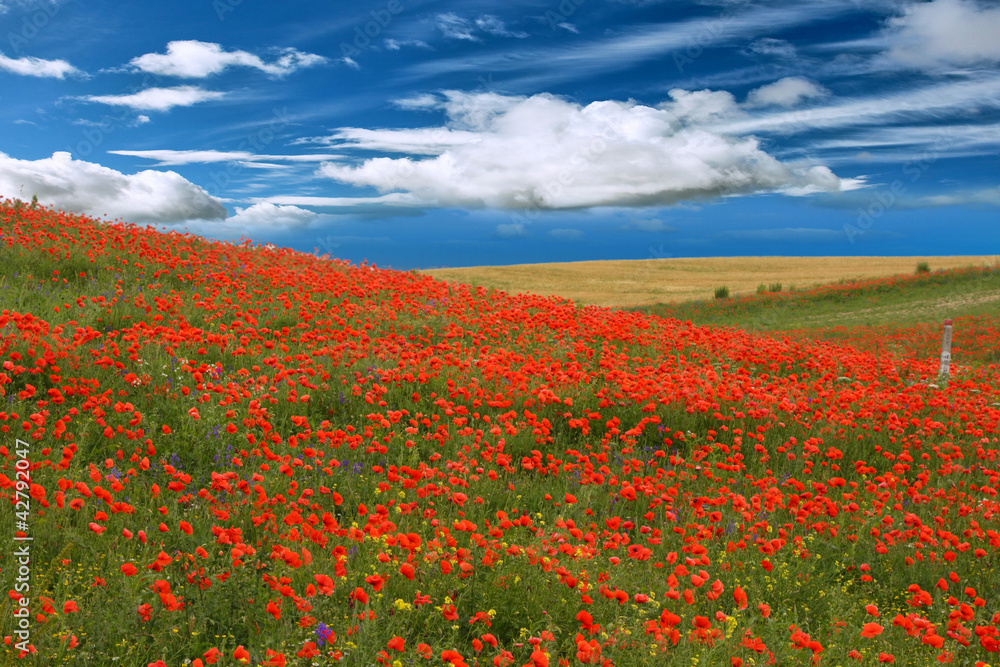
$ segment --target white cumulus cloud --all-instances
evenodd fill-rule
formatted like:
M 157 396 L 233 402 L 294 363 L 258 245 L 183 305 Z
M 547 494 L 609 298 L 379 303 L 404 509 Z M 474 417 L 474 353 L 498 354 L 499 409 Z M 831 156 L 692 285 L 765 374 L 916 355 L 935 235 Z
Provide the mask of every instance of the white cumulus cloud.
M 158 75 L 185 78 L 204 78 L 221 72 L 230 67 L 244 66 L 254 68 L 273 76 L 284 76 L 298 69 L 324 63 L 327 59 L 318 55 L 301 52 L 292 48 L 282 50 L 272 62 L 266 62 L 256 55 L 241 50 L 225 51 L 220 44 L 191 40 L 169 41 L 166 54 L 150 53 L 137 57 L 130 61 L 129 65 L 136 70 Z
M 669 110 L 680 122 L 686 125 L 700 124 L 737 116 L 740 114 L 734 97 L 728 91 L 713 91 L 709 90 L 691 91 L 675 89 L 669 92 L 671 100 L 660 104 L 657 108 Z
M 320 173 L 334 180 L 358 186 L 372 186 L 382 192 L 406 192 L 429 205 L 521 209 L 526 208 L 561 209 L 606 206 L 640 206 L 663 205 L 736 194 L 777 191 L 799 194 L 816 190 L 837 191 L 842 181 L 824 166 L 783 164 L 760 148 L 755 138 L 718 133 L 707 124 L 740 112 L 729 93 L 672 91 L 670 100 L 655 108 L 628 101 L 598 101 L 584 106 L 547 94 L 519 98 L 492 94 L 448 93 L 442 103 L 447 119 L 445 127 L 416 130 L 352 130 L 342 132 L 341 138 L 357 146 L 410 154 L 399 158 L 377 157 L 354 164 L 327 162 L 320 165 Z M 433 156 L 415 160 L 413 153 Z
M 827 96 L 830 92 L 814 82 L 802 77 L 784 77 L 773 83 L 765 85 L 750 91 L 747 98 L 747 105 L 753 107 L 771 106 L 794 107 L 809 99 L 815 99 Z
M 246 208 L 236 208 L 236 214 L 226 220 L 227 224 L 241 227 L 256 228 L 280 228 L 285 229 L 306 227 L 320 217 L 317 213 L 291 205 L 283 206 L 270 203 L 258 203 Z
M 944 65 L 994 64 L 1000 62 L 1000 7 L 993 3 L 978 3 L 972 0 L 935 0 L 909 4 L 903 15 L 889 21 L 890 57 L 905 65 L 923 69 L 931 69 Z
M 74 159 L 67 152 L 55 152 L 51 158 L 21 161 L 0 152 L 0 196 L 21 198 L 36 195 L 41 203 L 97 217 L 119 218 L 132 223 L 176 223 L 192 220 L 223 220 L 227 211 L 219 200 L 175 172 L 147 170 L 128 175 L 98 164 Z
M 55 78 L 62 79 L 69 75 L 79 75 L 83 73 L 65 60 L 46 60 L 34 57 L 11 58 L 0 52 L 0 69 L 20 75 L 27 76 Z
M 156 87 L 143 90 L 137 93 L 120 95 L 85 96 L 79 99 L 90 102 L 101 103 L 116 106 L 126 106 L 137 110 L 160 111 L 166 111 L 176 106 L 184 107 L 211 100 L 223 98 L 225 94 L 221 92 L 205 90 L 195 86 L 181 86 L 169 88 Z

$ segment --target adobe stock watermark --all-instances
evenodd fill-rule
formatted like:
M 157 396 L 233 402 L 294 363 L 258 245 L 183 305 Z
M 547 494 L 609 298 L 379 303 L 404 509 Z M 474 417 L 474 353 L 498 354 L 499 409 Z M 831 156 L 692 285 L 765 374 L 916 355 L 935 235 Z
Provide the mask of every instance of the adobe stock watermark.
M 378 37 L 404 9 L 401 0 L 389 0 L 384 8 L 369 11 L 373 19 L 354 27 L 353 39 L 349 42 L 344 40 L 340 44 L 341 56 L 345 62 L 356 64 L 355 58 L 370 47 L 373 40 Z
M 561 27 L 565 28 L 568 20 L 575 12 L 587 0 L 562 0 L 555 10 L 546 10 L 544 17 L 553 31 Z
M 99 122 L 91 124 L 81 132 L 81 139 L 73 146 L 67 146 L 65 151 L 78 158 L 86 158 L 98 148 L 104 141 L 106 137 L 122 127 L 133 126 L 142 122 L 143 116 L 133 119 L 130 112 L 126 109 L 120 116 L 106 116 Z
M 871 197 L 868 205 L 857 210 L 855 224 L 845 223 L 843 229 L 848 241 L 853 244 L 858 236 L 862 235 L 871 229 L 877 220 L 897 204 L 908 191 L 908 187 L 903 178 L 896 178 L 889 184 L 878 189 Z M 911 184 L 918 182 L 948 148 L 955 145 L 957 141 L 952 132 L 947 131 L 940 137 L 923 153 L 918 158 L 905 162 L 901 172 Z
M 236 151 L 248 151 L 252 149 L 256 154 L 276 139 L 279 133 L 290 124 L 287 107 L 272 109 L 272 118 L 265 127 L 243 139 L 237 147 Z M 225 189 L 229 187 L 232 182 L 233 177 L 241 173 L 244 167 L 240 160 L 228 160 L 224 168 L 212 171 L 209 175 L 210 183 L 204 188 L 212 197 L 219 197 Z
M 18 55 L 22 54 L 23 47 L 27 45 L 39 32 L 46 28 L 59 12 L 64 5 L 68 4 L 69 0 L 48 0 L 37 9 L 24 16 L 18 29 L 8 31 L 7 38 L 11 51 Z
M 698 30 L 690 35 L 688 44 L 682 52 L 674 52 L 673 58 L 677 71 L 682 74 L 686 66 L 692 64 L 703 54 L 706 47 L 719 40 L 738 11 L 750 4 L 752 0 L 740 0 L 727 6 L 725 10 L 713 18 L 705 21 L 701 24 Z
M 87 128 L 81 132 L 81 139 L 73 146 L 67 146 L 65 151 L 79 159 L 88 157 L 92 153 L 103 143 L 107 136 L 124 127 L 134 126 L 148 120 L 147 116 L 139 115 L 133 118 L 131 109 L 127 107 L 122 110 L 121 114 L 112 116 L 104 116 L 100 122 L 89 124 Z M 156 86 L 159 80 L 157 76 L 149 73 L 145 73 L 140 84 L 129 88 L 129 93 L 137 93 L 151 86 Z
M 320 247 L 314 249 L 314 253 L 321 259 L 330 259 L 336 257 L 335 251 L 341 247 L 341 243 L 335 239 L 338 238 L 331 235 L 329 235 L 316 239 Z M 320 249 L 322 249 L 322 254 L 320 254 Z
M 17 566 L 12 568 L 16 573 L 13 591 L 20 597 L 12 601 L 14 607 L 12 615 L 16 621 L 13 633 L 18 640 L 14 644 L 15 648 L 26 653 L 34 651 L 30 645 L 31 627 L 31 615 L 29 610 L 31 582 L 31 560 L 30 553 L 32 537 L 28 534 L 30 528 L 29 521 L 31 494 L 31 465 L 28 458 L 31 444 L 16 438 L 15 483 L 15 527 L 13 559 Z
M 667 259 L 676 257 L 675 253 L 670 253 L 666 252 L 662 243 L 657 247 L 650 245 L 648 249 L 649 254 L 647 259 Z
M 213 0 L 212 6 L 215 11 L 217 16 L 220 21 L 224 21 L 227 15 L 233 12 L 238 6 L 242 4 L 243 0 Z

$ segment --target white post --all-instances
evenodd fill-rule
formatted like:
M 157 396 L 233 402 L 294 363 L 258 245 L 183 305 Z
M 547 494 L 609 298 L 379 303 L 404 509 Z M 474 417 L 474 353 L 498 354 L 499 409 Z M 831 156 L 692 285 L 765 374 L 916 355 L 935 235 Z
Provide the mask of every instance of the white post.
M 953 319 L 946 319 L 944 322 L 944 331 L 943 335 L 939 374 L 942 380 L 947 380 L 950 372 L 951 348 L 953 327 L 952 329 Z

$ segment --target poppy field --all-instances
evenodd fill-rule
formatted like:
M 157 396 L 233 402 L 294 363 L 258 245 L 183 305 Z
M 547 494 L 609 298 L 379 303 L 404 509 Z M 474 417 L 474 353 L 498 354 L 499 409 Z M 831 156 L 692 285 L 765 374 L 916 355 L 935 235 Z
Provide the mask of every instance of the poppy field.
M 935 355 L 913 356 L 904 372 L 890 357 L 855 345 L 692 324 L 688 321 L 444 283 L 413 272 L 390 271 L 253 243 L 228 244 L 9 202 L 0 205 L 0 460 L 3 604 L 0 663 L 15 665 L 387 665 L 516 666 L 997 664 L 1000 650 L 1000 443 L 1000 390 L 990 334 L 968 339 L 947 383 L 938 381 Z

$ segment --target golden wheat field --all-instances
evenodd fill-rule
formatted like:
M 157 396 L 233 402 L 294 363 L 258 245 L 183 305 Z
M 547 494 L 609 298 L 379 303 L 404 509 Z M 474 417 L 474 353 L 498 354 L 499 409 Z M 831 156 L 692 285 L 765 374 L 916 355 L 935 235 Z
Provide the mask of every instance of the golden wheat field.
M 760 284 L 781 283 L 784 290 L 797 289 L 847 280 L 882 277 L 914 272 L 919 262 L 926 262 L 932 270 L 978 265 L 992 265 L 1000 261 L 1000 255 L 983 256 L 895 257 L 732 257 L 594 261 L 430 269 L 422 271 L 439 279 L 495 288 L 509 292 L 525 292 L 566 297 L 576 302 L 601 306 L 629 307 L 712 298 L 717 287 L 727 286 L 731 296 L 755 292 Z

